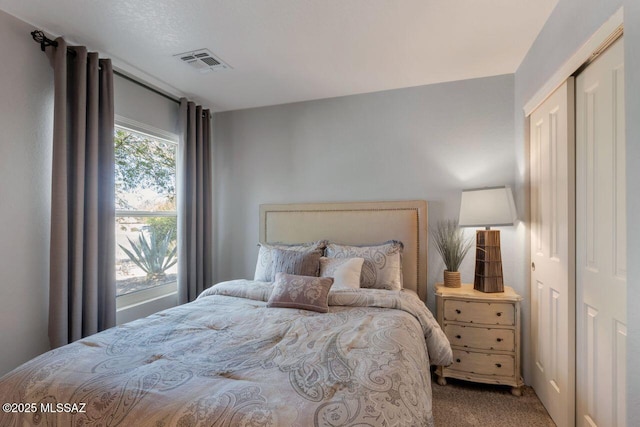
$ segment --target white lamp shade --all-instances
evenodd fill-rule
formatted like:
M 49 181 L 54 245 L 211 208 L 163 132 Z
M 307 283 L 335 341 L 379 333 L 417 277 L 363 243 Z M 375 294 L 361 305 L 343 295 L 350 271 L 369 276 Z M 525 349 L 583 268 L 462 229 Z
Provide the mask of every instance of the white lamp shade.
M 465 227 L 481 227 L 513 225 L 517 217 L 513 195 L 510 187 L 505 186 L 503 187 L 498 187 L 468 190 L 463 190 L 462 194 L 459 221 L 459 225 Z

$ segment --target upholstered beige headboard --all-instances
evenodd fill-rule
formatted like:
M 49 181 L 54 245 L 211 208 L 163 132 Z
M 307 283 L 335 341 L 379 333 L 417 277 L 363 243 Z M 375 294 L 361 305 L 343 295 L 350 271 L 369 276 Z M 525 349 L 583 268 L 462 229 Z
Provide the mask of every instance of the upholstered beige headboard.
M 390 202 L 325 203 L 303 204 L 266 204 L 260 206 L 260 243 L 298 243 L 324 239 L 340 243 L 354 245 L 362 245 L 379 243 L 389 240 L 400 240 L 404 243 L 403 262 L 403 287 L 416 291 L 422 300 L 426 301 L 427 285 L 427 201 L 394 201 Z

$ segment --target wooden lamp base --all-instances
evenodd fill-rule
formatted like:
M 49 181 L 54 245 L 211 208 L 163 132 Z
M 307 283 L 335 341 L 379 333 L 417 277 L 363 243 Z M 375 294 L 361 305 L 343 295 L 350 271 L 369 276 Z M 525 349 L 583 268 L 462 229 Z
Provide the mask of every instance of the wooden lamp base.
M 500 230 L 478 230 L 476 233 L 476 259 L 474 285 L 474 289 L 483 292 L 489 293 L 504 292 L 503 276 L 500 243 Z

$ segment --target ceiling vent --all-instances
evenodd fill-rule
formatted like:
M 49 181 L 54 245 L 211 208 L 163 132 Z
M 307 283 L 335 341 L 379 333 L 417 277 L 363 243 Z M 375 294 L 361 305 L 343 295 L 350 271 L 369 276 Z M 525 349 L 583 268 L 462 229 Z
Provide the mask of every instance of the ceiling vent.
M 207 49 L 196 50 L 174 55 L 175 57 L 202 73 L 207 73 L 213 71 L 217 72 L 231 69 L 231 67 L 213 54 L 212 52 Z

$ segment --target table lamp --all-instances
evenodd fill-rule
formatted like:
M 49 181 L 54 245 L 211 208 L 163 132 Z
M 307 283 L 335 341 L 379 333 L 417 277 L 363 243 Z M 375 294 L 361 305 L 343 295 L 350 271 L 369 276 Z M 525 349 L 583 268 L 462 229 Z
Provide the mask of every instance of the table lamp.
M 486 227 L 486 230 L 476 230 L 476 257 L 475 266 L 474 289 L 484 292 L 503 292 L 504 288 L 500 244 L 500 230 L 490 230 L 490 226 L 500 226 L 513 225 L 517 217 L 513 196 L 510 186 L 464 190 L 462 191 L 459 221 L 459 227 Z

